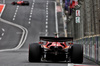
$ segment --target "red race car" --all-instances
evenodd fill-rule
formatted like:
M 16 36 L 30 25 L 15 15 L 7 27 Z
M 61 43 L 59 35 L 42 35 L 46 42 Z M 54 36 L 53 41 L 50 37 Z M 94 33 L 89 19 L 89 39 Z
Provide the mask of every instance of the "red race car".
M 34 43 L 29 45 L 29 62 L 39 62 L 44 60 L 51 61 L 65 61 L 73 63 L 82 63 L 83 61 L 83 46 L 80 44 L 73 44 L 73 38 L 71 37 L 40 37 L 40 42 L 38 43 Z
M 29 2 L 27 1 L 19 1 L 15 2 L 15 1 L 11 3 L 14 5 L 29 5 Z

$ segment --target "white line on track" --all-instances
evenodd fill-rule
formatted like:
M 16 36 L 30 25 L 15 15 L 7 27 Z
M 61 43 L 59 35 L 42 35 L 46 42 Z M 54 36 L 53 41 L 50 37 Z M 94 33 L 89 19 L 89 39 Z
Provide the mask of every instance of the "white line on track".
M 47 17 L 46 20 L 47 21 L 48 21 Z
M 2 40 L 2 37 L 0 37 L 0 40 Z
M 33 11 L 34 10 L 31 10 L 31 14 Z
M 19 7 L 18 5 L 17 7 Z
M 56 29 L 56 33 L 59 33 L 58 32 L 58 25 L 57 14 L 57 6 L 56 8 L 57 4 L 55 1 L 55 17 Z M 59 37 L 58 34 L 57 35 L 57 37 Z
M 15 16 L 17 14 L 15 11 Z
M 48 36 L 48 33 L 46 33 L 45 36 Z
M 34 6 L 34 4 L 32 4 L 32 9 Z
M 47 10 L 49 9 L 47 8 L 46 8 Z
M 49 12 L 45 13 L 48 14 L 48 13 Z
M 46 27 L 45 25 L 46 31 L 45 29 L 46 32 L 45 36 L 48 36 L 48 2 L 47 0 L 46 7 Z
M 68 63 L 68 66 L 74 66 L 73 63 Z
M 2 36 L 4 36 L 4 33 L 2 33 Z
M 48 1 L 47 4 L 48 6 Z
M 32 15 L 28 16 L 31 17 L 32 17 Z
M 46 18 L 48 18 L 48 15 L 46 15 Z
M 48 32 L 47 28 L 46 31 L 47 32 Z
M 32 14 L 31 12 L 30 14 Z
M 46 30 L 48 27 L 48 25 L 46 25 Z
M 15 9 L 18 10 L 18 7 Z
M 17 15 L 14 15 L 14 19 L 16 16 Z
M 33 2 L 30 13 L 29 20 L 28 24 L 32 23 L 31 22 L 33 12 L 34 4 L 35 0 L 33 0 Z
M 48 10 L 46 10 L 46 13 L 48 13 Z
M 16 50 L 21 48 L 25 42 L 28 34 L 28 30 L 24 27 L 20 25 L 7 21 L 1 18 L 0 17 L 1 22 L 14 26 L 20 28 L 22 31 L 22 35 L 20 40 L 18 44 L 15 48 L 7 49 L 0 50 L 0 52 L 7 51 L 11 51 Z M 2 39 L 1 37 L 0 40 Z
M 15 12 L 13 19 L 14 20 L 15 20 L 19 7 L 20 6 L 17 6 Z
M 48 22 L 45 23 L 48 24 Z
M 33 8 L 30 9 L 33 10 Z
M 5 32 L 5 29 L 3 28 L 2 27 L 2 31 Z
M 12 19 L 15 20 L 15 18 Z
M 30 24 L 32 22 L 27 22 Z
M 29 22 L 31 19 L 32 18 L 29 18 Z

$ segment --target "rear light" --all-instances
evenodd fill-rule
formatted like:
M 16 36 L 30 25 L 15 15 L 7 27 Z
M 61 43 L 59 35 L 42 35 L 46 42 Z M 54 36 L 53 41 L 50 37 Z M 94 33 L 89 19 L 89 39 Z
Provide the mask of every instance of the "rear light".
M 39 44 L 45 44 L 43 42 L 39 42 Z
M 67 44 L 73 45 L 73 43 L 69 43 Z

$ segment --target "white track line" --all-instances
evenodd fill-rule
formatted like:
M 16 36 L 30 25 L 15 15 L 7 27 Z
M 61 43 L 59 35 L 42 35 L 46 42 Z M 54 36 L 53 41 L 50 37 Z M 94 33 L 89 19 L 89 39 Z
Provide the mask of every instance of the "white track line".
M 33 15 L 28 16 L 31 18 L 32 16 Z
M 48 32 L 47 28 L 46 30 L 46 34 Z
M 68 63 L 68 66 L 74 66 L 74 64 L 72 63 Z
M 46 31 L 45 29 L 46 32 L 45 36 L 48 36 L 48 2 L 47 0 L 46 7 L 46 27 L 45 25 Z
M 48 21 L 47 17 L 46 20 L 47 21 Z
M 2 36 L 4 36 L 4 33 L 2 33 Z
M 5 29 L 3 28 L 2 27 L 2 31 L 5 32 Z
M 31 22 L 28 22 L 29 25 Z
M 57 14 L 57 6 L 56 8 L 57 4 L 55 1 L 55 17 L 56 29 L 56 33 L 59 33 L 58 32 L 58 25 Z M 59 37 L 58 34 L 57 35 L 57 37 Z
M 49 12 L 45 13 L 48 14 L 48 13 Z
M 15 18 L 12 19 L 15 20 Z
M 33 0 L 33 2 L 30 13 L 28 24 L 32 23 L 31 22 L 33 12 L 34 4 L 35 0 Z
M 29 22 L 31 19 L 32 18 L 29 18 Z
M 48 24 L 48 22 L 45 23 Z
M 2 37 L 0 37 L 0 40 L 2 40 Z
M 48 18 L 48 15 L 46 15 L 46 18 Z
M 32 14 L 31 12 L 30 14 Z
M 25 42 L 28 34 L 28 30 L 24 27 L 20 25 L 10 22 L 0 18 L 0 21 L 7 24 L 14 26 L 19 28 L 23 31 L 22 34 L 21 38 L 18 44 L 15 48 L 10 49 L 6 49 L 0 50 L 0 52 L 5 51 L 11 51 L 16 50 L 21 48 Z
M 46 25 L 46 30 L 48 27 L 48 25 Z
M 13 17 L 13 22 L 15 20 L 19 7 L 20 6 L 17 6 L 15 12 L 15 13 Z

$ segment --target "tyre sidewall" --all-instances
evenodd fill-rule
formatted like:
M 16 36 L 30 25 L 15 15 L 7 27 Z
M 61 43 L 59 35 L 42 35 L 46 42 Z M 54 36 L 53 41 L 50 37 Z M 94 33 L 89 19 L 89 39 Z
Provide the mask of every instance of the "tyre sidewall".
M 32 43 L 34 44 L 30 44 L 29 47 L 29 62 L 39 62 L 41 59 L 41 48 L 39 44 L 37 43 Z
M 74 63 L 82 63 L 83 61 L 83 46 L 80 44 L 74 44 L 71 49 L 71 62 Z

